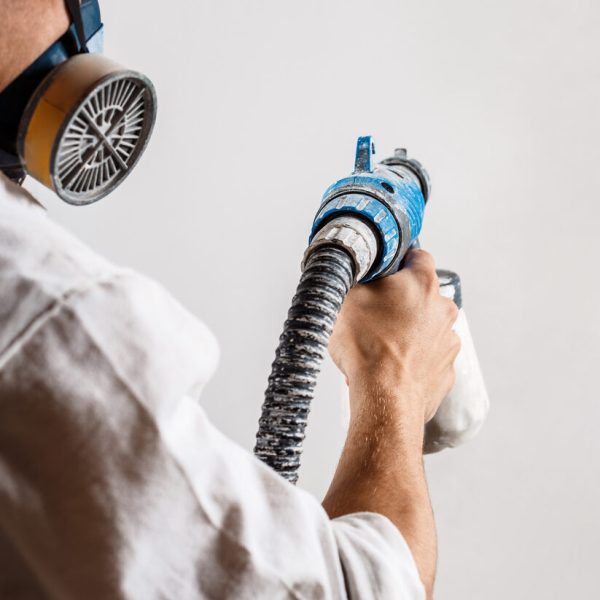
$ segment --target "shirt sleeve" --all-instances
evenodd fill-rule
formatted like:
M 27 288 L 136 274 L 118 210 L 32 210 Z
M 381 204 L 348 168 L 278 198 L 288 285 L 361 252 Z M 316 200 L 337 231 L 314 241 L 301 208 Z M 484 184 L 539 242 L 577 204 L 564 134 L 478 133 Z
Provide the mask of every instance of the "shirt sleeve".
M 371 513 L 349 515 L 330 521 L 318 501 L 302 490 L 294 487 L 214 428 L 194 399 L 216 365 L 218 348 L 210 332 L 156 284 L 136 274 L 121 272 L 61 298 L 35 319 L 12 346 L 0 355 L 0 546 L 11 546 L 37 584 L 52 598 L 201 599 L 287 598 L 304 599 L 336 598 L 420 599 L 425 597 L 412 556 L 400 533 L 385 517 Z M 0 591 L 26 585 L 0 573 Z

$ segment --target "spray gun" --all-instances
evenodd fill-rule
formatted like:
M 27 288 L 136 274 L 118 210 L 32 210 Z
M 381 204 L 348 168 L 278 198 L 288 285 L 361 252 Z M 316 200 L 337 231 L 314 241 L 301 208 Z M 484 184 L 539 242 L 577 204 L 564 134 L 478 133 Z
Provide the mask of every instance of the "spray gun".
M 353 284 L 368 282 L 398 272 L 408 248 L 417 247 L 425 206 L 430 196 L 431 186 L 428 174 L 418 161 L 408 158 L 406 150 L 398 149 L 392 157 L 373 165 L 374 145 L 370 136 L 358 138 L 354 171 L 351 175 L 336 182 L 326 190 L 314 221 L 302 267 L 303 272 L 277 348 L 259 423 L 255 454 L 292 483 L 296 483 L 308 416 L 316 382 L 334 324 L 344 299 Z M 432 420 L 426 425 L 424 452 L 429 453 L 458 445 L 471 438 L 480 428 L 490 405 L 462 304 L 460 277 L 454 272 L 439 270 L 440 293 L 454 300 L 460 309 L 455 328 L 462 341 L 461 351 L 455 363 L 456 383 Z

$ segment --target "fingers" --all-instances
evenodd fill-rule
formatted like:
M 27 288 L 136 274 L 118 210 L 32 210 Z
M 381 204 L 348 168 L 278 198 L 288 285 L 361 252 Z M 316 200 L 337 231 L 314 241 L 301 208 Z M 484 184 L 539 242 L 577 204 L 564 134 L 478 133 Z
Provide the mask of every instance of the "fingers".
M 462 346 L 462 342 L 460 336 L 454 331 L 452 331 L 451 336 L 451 343 L 450 343 L 452 359 L 452 364 L 458 355 L 460 351 Z
M 436 272 L 435 262 L 431 253 L 421 249 L 413 249 L 408 251 L 405 260 L 403 271 L 413 274 L 429 292 L 439 292 L 439 279 Z M 453 300 L 444 297 L 441 300 L 449 322 L 454 325 L 459 313 L 459 309 Z

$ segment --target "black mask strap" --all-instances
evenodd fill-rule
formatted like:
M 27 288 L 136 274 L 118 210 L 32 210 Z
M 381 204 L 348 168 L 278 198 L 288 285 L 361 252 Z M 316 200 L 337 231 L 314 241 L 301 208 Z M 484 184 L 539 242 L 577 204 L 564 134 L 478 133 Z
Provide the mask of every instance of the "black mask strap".
M 81 9 L 80 0 L 66 0 L 66 4 L 74 25 L 78 39 L 81 53 L 88 53 L 87 43 L 84 24 Z
M 25 178 L 25 172 L 23 166 L 17 156 L 9 153 L 0 148 L 0 173 L 4 173 L 8 178 L 17 183 L 21 184 Z

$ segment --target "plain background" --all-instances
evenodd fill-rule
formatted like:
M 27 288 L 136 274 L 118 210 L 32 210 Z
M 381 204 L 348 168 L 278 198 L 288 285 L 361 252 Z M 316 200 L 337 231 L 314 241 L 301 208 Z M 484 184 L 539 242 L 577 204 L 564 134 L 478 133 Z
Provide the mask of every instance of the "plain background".
M 161 106 L 153 140 L 136 171 L 120 189 L 97 205 L 81 209 L 68 207 L 32 182 L 53 216 L 106 256 L 157 278 L 215 331 L 223 348 L 220 368 L 204 395 L 204 405 L 217 426 L 251 450 L 270 363 L 295 285 L 309 228 L 325 187 L 351 171 L 356 135 L 373 134 L 380 160 L 402 144 L 430 170 L 434 192 L 427 209 L 422 243 L 435 254 L 439 265 L 458 271 L 463 276 L 465 303 L 492 400 L 492 412 L 480 437 L 463 447 L 426 459 L 439 534 L 438 599 L 598 598 L 600 451 L 598 274 L 600 203 L 600 5 L 595 1 L 518 0 L 340 1 L 229 0 L 162 2 L 103 0 L 107 54 L 149 75 L 155 82 Z M 345 433 L 339 378 L 331 364 L 324 366 L 308 430 L 301 484 L 320 498 L 332 474 Z

